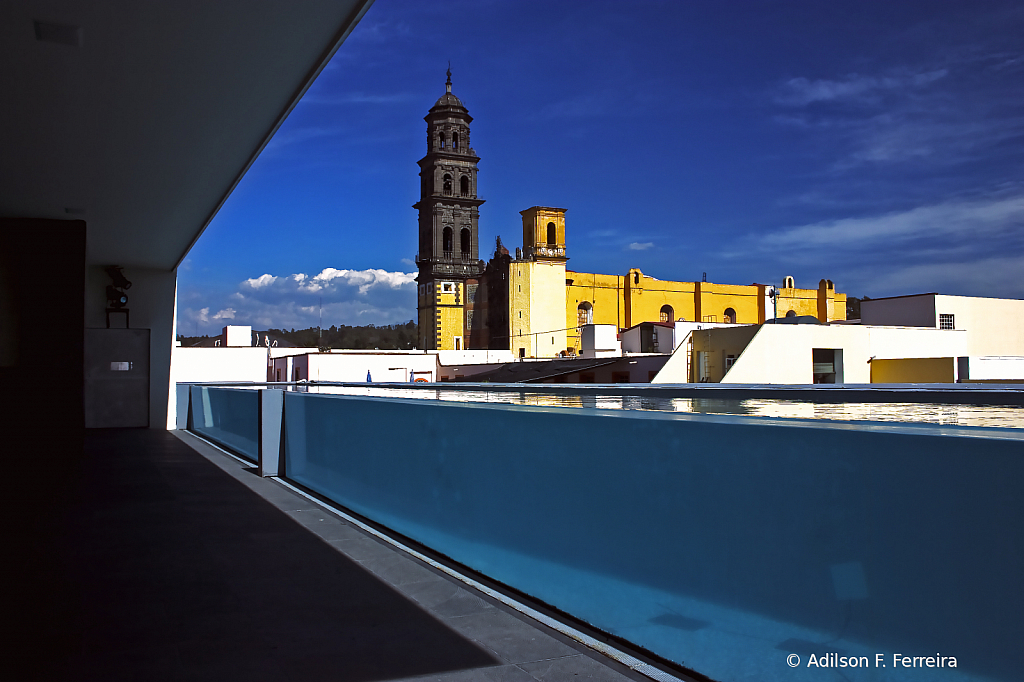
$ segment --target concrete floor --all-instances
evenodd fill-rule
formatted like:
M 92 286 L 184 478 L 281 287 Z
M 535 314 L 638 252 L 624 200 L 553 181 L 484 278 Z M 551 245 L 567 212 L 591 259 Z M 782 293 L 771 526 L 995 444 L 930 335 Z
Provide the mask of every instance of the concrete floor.
M 35 628 L 46 633 L 45 640 L 23 633 L 34 646 L 19 657 L 32 663 L 35 679 L 90 680 L 508 680 L 643 680 L 648 679 L 491 599 L 368 534 L 307 499 L 190 436 L 155 430 L 99 430 L 86 432 L 84 456 L 62 510 L 49 529 L 52 541 L 38 559 Z

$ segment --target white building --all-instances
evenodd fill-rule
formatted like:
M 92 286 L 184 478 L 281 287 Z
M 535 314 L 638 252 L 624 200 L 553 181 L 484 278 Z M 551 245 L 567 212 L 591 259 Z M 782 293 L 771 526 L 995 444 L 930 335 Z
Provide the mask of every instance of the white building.
M 1024 300 L 941 295 L 936 293 L 863 300 L 861 304 L 861 322 L 865 325 L 880 325 L 967 330 L 967 356 L 1024 356 Z
M 853 325 L 767 324 L 703 330 L 692 333 L 692 344 L 681 344 L 652 383 L 687 383 L 698 382 L 758 384 L 953 382 L 957 380 L 957 358 L 967 355 L 967 332 L 963 330 Z

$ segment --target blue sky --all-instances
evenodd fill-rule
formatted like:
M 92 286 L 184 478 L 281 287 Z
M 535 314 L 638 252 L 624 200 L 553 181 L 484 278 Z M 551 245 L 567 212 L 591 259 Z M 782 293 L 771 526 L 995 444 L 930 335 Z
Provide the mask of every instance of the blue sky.
M 452 65 L 454 89 L 473 115 L 473 145 L 480 157 L 481 257 L 488 257 L 497 234 L 509 248 L 521 244 L 520 210 L 536 205 L 567 207 L 569 269 L 614 274 L 636 267 L 657 278 L 743 284 L 779 282 L 787 274 L 808 288 L 827 277 L 849 295 L 878 297 L 923 292 L 1024 298 L 1024 6 L 1018 2 L 710 2 L 577 2 L 377 0 L 228 200 L 179 270 L 179 333 L 215 333 L 226 323 L 285 328 L 316 326 L 322 299 L 324 325 L 401 323 L 415 317 L 414 256 L 416 249 L 417 160 L 425 154 L 425 114 L 443 91 L 448 59 Z

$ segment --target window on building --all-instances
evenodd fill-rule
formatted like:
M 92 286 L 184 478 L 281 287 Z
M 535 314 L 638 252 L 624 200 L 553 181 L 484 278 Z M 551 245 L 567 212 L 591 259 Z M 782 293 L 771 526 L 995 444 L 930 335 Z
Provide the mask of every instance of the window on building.
M 951 330 L 955 329 L 955 322 L 953 314 L 939 314 L 939 328 Z
M 454 349 L 457 350 L 461 350 L 461 338 L 459 337 L 454 337 Z
M 725 360 L 724 364 L 725 366 L 725 371 L 728 372 L 731 368 L 735 362 L 737 356 L 733 354 L 728 354 L 725 356 Z
M 443 132 L 439 133 L 439 148 L 444 150 L 445 146 L 445 137 Z
M 442 293 L 455 293 L 455 283 L 451 282 L 443 282 L 442 285 Z
M 449 174 L 445 174 L 443 177 L 443 193 L 446 195 L 452 195 L 452 176 Z
M 788 318 L 796 317 L 796 314 L 794 310 L 790 309 L 785 313 L 785 317 Z
M 452 150 L 459 150 L 459 137 L 457 132 L 452 134 Z
M 471 254 L 471 233 L 469 228 L 462 228 L 460 235 L 460 248 L 462 256 L 467 256 Z
M 526 349 L 523 347 L 519 347 L 518 352 L 519 358 L 525 358 L 526 353 Z
M 578 312 L 578 326 L 583 326 L 589 324 L 593 324 L 593 307 L 591 303 L 585 301 L 579 304 L 577 312 Z
M 785 276 L 783 282 L 783 288 L 787 289 L 791 289 L 795 288 L 795 279 L 791 276 Z
M 674 312 L 671 306 L 667 304 L 661 307 L 660 314 L 660 321 L 670 323 L 674 322 Z
M 449 258 L 453 249 L 453 232 L 451 227 L 447 226 L 443 230 L 442 236 L 443 246 L 443 250 Z
M 461 176 L 460 181 L 460 190 L 461 196 L 468 196 L 470 192 L 469 191 L 469 178 L 466 176 Z
M 736 314 L 735 310 L 730 307 L 725 310 L 723 314 L 723 320 L 725 323 L 736 324 Z
M 547 226 L 547 245 L 556 245 L 557 243 L 556 224 L 550 221 Z

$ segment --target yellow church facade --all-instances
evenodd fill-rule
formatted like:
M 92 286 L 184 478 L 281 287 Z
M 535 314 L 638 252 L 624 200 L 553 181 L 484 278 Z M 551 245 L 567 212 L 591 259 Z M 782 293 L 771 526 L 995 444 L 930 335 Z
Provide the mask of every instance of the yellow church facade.
M 508 346 L 516 357 L 552 357 L 580 352 L 581 327 L 587 324 L 608 324 L 622 330 L 643 322 L 666 322 L 685 321 L 748 324 L 760 324 L 775 317 L 812 316 L 824 323 L 846 319 L 846 295 L 835 292 L 832 281 L 822 279 L 816 289 L 799 289 L 791 277 L 785 278 L 782 288 L 763 284 L 739 285 L 659 280 L 632 268 L 624 276 L 577 272 L 566 269 L 567 252 L 564 208 L 533 207 L 522 212 L 524 248 L 508 264 Z

